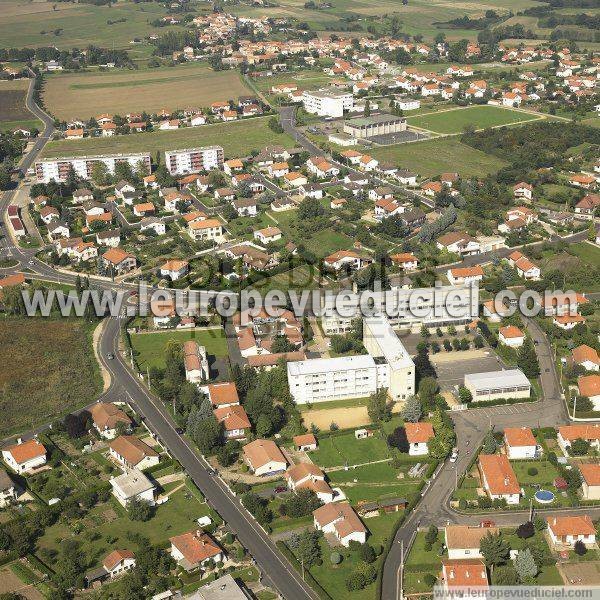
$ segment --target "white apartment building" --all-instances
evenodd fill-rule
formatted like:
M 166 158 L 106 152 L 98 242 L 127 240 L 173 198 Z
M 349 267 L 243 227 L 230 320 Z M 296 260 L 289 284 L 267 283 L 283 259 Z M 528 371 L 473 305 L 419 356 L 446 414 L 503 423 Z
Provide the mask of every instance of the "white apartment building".
M 91 178 L 94 166 L 98 162 L 104 163 L 109 174 L 114 176 L 116 164 L 125 162 L 134 170 L 138 169 L 141 163 L 146 172 L 151 172 L 151 157 L 149 153 L 137 153 L 135 154 L 121 154 L 55 158 L 43 159 L 35 163 L 35 171 L 38 183 L 64 182 L 68 179 L 71 169 L 76 176 L 87 180 Z
M 312 359 L 287 363 L 288 380 L 292 397 L 297 404 L 304 404 L 354 398 L 366 397 L 374 393 L 379 389 L 389 387 L 389 366 L 385 363 L 377 363 L 371 355 L 360 355 L 332 358 Z
M 353 93 L 334 90 L 323 89 L 314 91 L 304 91 L 302 97 L 303 107 L 308 113 L 326 117 L 343 117 L 344 111 L 348 111 L 352 109 L 354 104 Z
M 415 372 L 414 363 L 384 316 L 364 318 L 363 331 L 363 342 L 369 354 L 365 355 L 318 359 L 291 362 L 287 364 L 288 380 L 292 397 L 297 404 L 303 404 L 369 396 L 381 388 L 387 388 L 390 396 L 394 401 L 403 401 L 415 392 Z
M 477 282 L 458 285 L 441 286 L 434 288 L 402 289 L 398 288 L 384 292 L 372 292 L 371 297 L 394 328 L 418 332 L 423 324 L 429 327 L 443 327 L 464 325 L 470 323 L 478 314 L 479 291 Z M 325 297 L 322 304 L 321 324 L 325 335 L 343 334 L 352 330 L 352 320 L 360 315 L 359 294 L 348 293 L 345 300 Z
M 165 154 L 165 163 L 171 175 L 176 176 L 183 175 L 216 169 L 222 169 L 224 160 L 224 152 L 222 147 L 218 146 L 209 146 L 196 148 L 166 151 Z

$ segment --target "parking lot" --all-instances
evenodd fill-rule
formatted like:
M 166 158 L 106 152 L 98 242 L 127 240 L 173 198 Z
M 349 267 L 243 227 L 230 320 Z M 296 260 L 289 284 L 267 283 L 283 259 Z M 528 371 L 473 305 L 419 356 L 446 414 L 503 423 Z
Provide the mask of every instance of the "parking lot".
M 431 136 L 425 133 L 409 130 L 405 131 L 399 132 L 375 136 L 369 138 L 370 141 L 380 145 L 389 145 L 410 142 L 427 139 Z
M 438 380 L 442 391 L 450 391 L 464 382 L 464 375 L 468 374 L 495 371 L 499 370 L 503 368 L 503 364 L 493 351 L 488 348 L 478 350 L 442 352 L 436 354 L 430 354 L 430 359 L 436 370 L 438 376 Z

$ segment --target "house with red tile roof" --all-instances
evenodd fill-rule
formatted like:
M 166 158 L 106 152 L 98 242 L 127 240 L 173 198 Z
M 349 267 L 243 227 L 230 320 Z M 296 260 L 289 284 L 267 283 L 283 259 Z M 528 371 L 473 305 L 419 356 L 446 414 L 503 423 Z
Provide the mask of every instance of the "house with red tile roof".
M 510 347 L 517 348 L 523 345 L 525 338 L 525 334 L 517 327 L 513 325 L 508 325 L 510 326 L 501 327 L 498 332 L 499 341 L 503 344 Z
M 418 258 L 412 253 L 399 253 L 389 256 L 393 263 L 406 271 L 412 271 L 418 269 Z
M 318 441 L 314 434 L 308 433 L 309 434 L 304 434 L 293 437 L 293 442 L 296 449 L 300 451 L 309 451 L 316 450 L 318 446 Z
M 457 285 L 481 281 L 484 276 L 483 268 L 479 265 L 469 267 L 460 267 L 448 269 L 447 274 L 448 279 L 452 285 Z
M 272 440 L 258 439 L 250 443 L 245 445 L 242 449 L 244 460 L 254 474 L 258 476 L 268 476 L 283 472 L 287 468 L 288 462 L 279 448 Z
M 366 542 L 367 530 L 363 523 L 348 502 L 339 502 L 326 504 L 313 511 L 313 516 L 315 529 L 322 531 L 326 534 L 333 534 L 339 543 L 344 547 L 348 547 L 351 541 L 356 541 L 362 544 Z
M 108 554 L 103 561 L 103 566 L 110 578 L 116 577 L 134 568 L 136 564 L 135 556 L 133 552 L 129 550 L 115 550 Z
M 192 571 L 207 566 L 209 561 L 218 562 L 225 562 L 226 555 L 223 549 L 208 534 L 201 530 L 195 530 L 170 538 L 171 546 L 170 553 L 173 558 L 181 567 L 187 571 Z
M 538 457 L 540 448 L 531 429 L 527 427 L 517 427 L 515 428 L 505 428 L 504 433 L 504 437 L 506 453 L 509 459 L 515 460 L 520 459 L 532 459 Z
M 102 437 L 106 439 L 114 439 L 117 434 L 117 429 L 120 425 L 127 429 L 131 427 L 132 422 L 128 415 L 119 408 L 114 403 L 102 403 L 98 402 L 91 408 L 90 412 L 92 417 L 93 425 Z
M 251 424 L 244 408 L 240 405 L 218 408 L 214 409 L 213 413 L 218 423 L 223 424 L 224 435 L 226 439 L 234 439 L 241 440 L 245 438 L 251 429 Z
M 316 495 L 323 504 L 333 502 L 335 494 L 325 479 L 325 474 L 318 466 L 311 463 L 299 463 L 288 468 L 285 474 L 285 479 L 289 489 L 293 491 L 297 491 L 303 489 L 308 489 L 315 493 Z
M 186 380 L 196 384 L 209 379 L 210 373 L 206 350 L 205 346 L 200 346 L 195 340 L 189 340 L 183 343 L 183 355 Z
M 443 588 L 449 591 L 460 588 L 471 588 L 467 597 L 484 597 L 489 587 L 487 572 L 484 561 L 480 559 L 458 560 L 444 559 L 442 563 L 441 581 Z
M 583 498 L 586 500 L 600 500 L 600 465 L 595 463 L 581 463 L 578 465 L 582 478 L 582 486 Z
M 600 375 L 596 374 L 591 375 L 582 376 L 578 378 L 578 389 L 579 395 L 589 398 L 592 402 L 594 406 L 594 410 L 600 410 Z
M 518 504 L 520 499 L 521 489 L 515 473 L 505 455 L 492 455 L 480 454 L 478 461 L 478 467 L 481 477 L 483 487 L 492 500 L 499 499 L 505 499 L 508 504 Z
M 552 516 L 546 517 L 548 528 L 548 533 L 553 545 L 556 550 L 562 550 L 568 548 L 573 548 L 577 541 L 582 541 L 588 548 L 596 543 L 596 529 L 589 515 L 578 515 L 576 516 Z
M 114 439 L 109 445 L 110 456 L 127 469 L 135 469 L 143 470 L 159 463 L 160 457 L 158 453 L 151 447 L 137 437 L 132 435 L 123 435 Z
M 35 438 L 24 442 L 19 441 L 19 443 L 7 447 L 2 450 L 2 457 L 6 464 L 18 474 L 26 473 L 46 464 L 47 458 L 47 452 L 45 447 Z
M 432 424 L 427 422 L 415 423 L 406 422 L 404 426 L 408 443 L 409 443 L 409 455 L 416 456 L 423 455 L 427 455 L 429 451 L 428 446 L 428 441 L 434 437 L 434 430 Z
M 566 452 L 568 451 L 573 441 L 577 439 L 582 439 L 588 441 L 595 450 L 600 450 L 600 425 L 584 424 L 574 424 L 572 425 L 566 425 L 558 428 L 557 441 L 560 447 Z
M 584 344 L 573 349 L 571 356 L 573 363 L 581 366 L 588 371 L 596 371 L 600 370 L 600 358 L 598 352 L 593 348 Z

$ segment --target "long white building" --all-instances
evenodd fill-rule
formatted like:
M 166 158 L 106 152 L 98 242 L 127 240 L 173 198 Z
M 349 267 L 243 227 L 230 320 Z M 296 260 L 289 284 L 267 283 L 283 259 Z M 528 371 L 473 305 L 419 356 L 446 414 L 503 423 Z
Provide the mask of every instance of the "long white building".
M 287 363 L 288 380 L 291 394 L 296 404 L 304 404 L 345 399 L 366 397 L 383 388 L 387 388 L 390 396 L 394 401 L 403 401 L 415 392 L 415 368 L 412 360 L 384 316 L 365 318 L 363 342 L 369 354 L 365 355 L 317 359 L 292 362 Z
M 478 314 L 479 288 L 476 284 L 469 284 L 441 286 L 433 288 L 403 289 L 398 288 L 387 292 L 374 292 L 370 295 L 394 328 L 405 330 L 419 331 L 422 325 L 429 327 L 443 327 L 469 324 Z M 352 331 L 352 321 L 361 315 L 359 294 L 347 293 L 345 300 L 325 297 L 322 303 L 321 325 L 326 335 L 343 334 Z
M 302 97 L 303 107 L 308 113 L 326 117 L 342 117 L 345 111 L 352 109 L 354 105 L 353 93 L 335 90 L 323 89 L 314 91 L 304 91 Z
M 165 163 L 171 175 L 176 176 L 183 175 L 216 169 L 222 169 L 224 160 L 224 152 L 222 147 L 218 146 L 210 146 L 196 148 L 165 151 Z
M 94 165 L 99 162 L 104 163 L 109 174 L 114 175 L 116 165 L 125 162 L 135 171 L 142 163 L 147 173 L 151 172 L 151 157 L 149 153 L 137 153 L 133 154 L 121 154 L 50 158 L 40 160 L 35 163 L 36 180 L 41 183 L 49 183 L 50 181 L 63 182 L 68 179 L 71 169 L 79 177 L 86 179 L 91 179 Z

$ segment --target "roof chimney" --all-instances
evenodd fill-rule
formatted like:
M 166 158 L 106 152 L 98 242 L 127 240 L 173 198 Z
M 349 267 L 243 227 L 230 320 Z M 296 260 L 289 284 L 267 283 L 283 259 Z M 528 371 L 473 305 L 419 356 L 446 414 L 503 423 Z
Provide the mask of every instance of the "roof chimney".
M 505 487 L 508 486 L 509 482 L 509 478 L 507 477 L 504 478 L 504 483 Z

